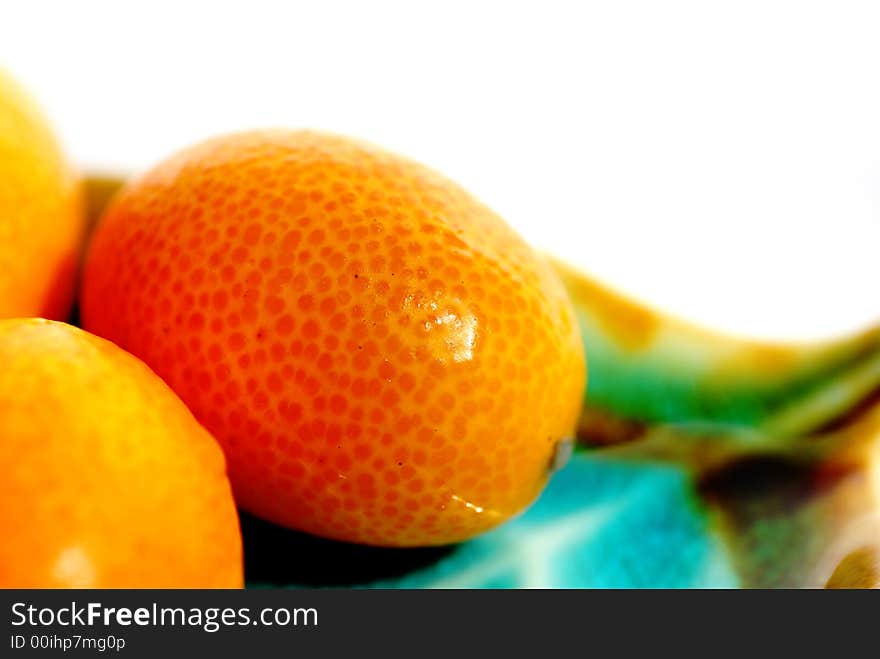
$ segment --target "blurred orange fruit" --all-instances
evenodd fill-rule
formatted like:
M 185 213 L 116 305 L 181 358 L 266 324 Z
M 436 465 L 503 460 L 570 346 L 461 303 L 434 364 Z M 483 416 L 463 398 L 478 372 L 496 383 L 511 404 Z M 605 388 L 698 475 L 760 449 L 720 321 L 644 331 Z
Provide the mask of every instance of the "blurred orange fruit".
M 63 319 L 70 310 L 84 226 L 83 204 L 77 175 L 66 162 L 45 118 L 20 88 L 0 70 L 0 317 L 35 316 Z
M 62 323 L 32 319 L 0 321 L 0 560 L 0 587 L 240 587 L 243 583 L 240 529 L 221 449 L 171 390 L 140 361 L 104 340 Z
M 457 542 L 493 527 L 525 507 L 543 488 L 559 448 L 572 434 L 584 387 L 584 359 L 574 312 L 559 281 L 540 257 L 496 215 L 455 184 L 419 164 L 350 139 L 310 132 L 266 131 L 218 138 L 174 156 L 125 188 L 100 221 L 86 262 L 82 303 L 85 326 L 139 356 L 170 384 L 226 449 L 236 500 L 248 511 L 278 523 L 327 537 L 378 545 L 424 545 Z

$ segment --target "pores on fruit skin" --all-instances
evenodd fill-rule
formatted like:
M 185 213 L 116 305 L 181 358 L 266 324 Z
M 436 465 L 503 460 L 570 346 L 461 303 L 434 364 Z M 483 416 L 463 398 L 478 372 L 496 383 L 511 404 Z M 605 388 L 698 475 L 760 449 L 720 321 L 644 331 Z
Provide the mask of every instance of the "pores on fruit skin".
M 85 265 L 83 324 L 142 358 L 168 382 L 224 447 L 238 503 L 248 511 L 282 525 L 341 540 L 384 545 L 444 544 L 473 537 L 523 509 L 544 488 L 559 440 L 572 436 L 584 389 L 584 358 L 578 323 L 566 291 L 547 263 L 495 214 L 454 183 L 416 163 L 354 140 L 325 134 L 282 130 L 253 132 L 217 138 L 180 153 L 128 185 L 98 225 Z

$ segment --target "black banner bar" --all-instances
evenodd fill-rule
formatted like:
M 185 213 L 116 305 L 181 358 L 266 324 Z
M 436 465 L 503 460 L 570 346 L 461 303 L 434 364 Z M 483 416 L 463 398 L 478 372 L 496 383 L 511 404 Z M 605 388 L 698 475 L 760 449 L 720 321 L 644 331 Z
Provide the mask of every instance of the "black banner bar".
M 0 656 L 66 655 L 171 656 L 204 656 L 212 651 L 233 657 L 255 652 L 257 656 L 336 656 L 355 652 L 378 656 L 416 656 L 446 652 L 452 657 L 469 656 L 479 647 L 490 647 L 495 655 L 536 646 L 549 653 L 575 648 L 585 655 L 602 648 L 655 653 L 659 650 L 701 649 L 705 652 L 735 646 L 764 650 L 777 643 L 789 653 L 801 642 L 815 650 L 823 636 L 837 652 L 856 647 L 859 636 L 874 639 L 880 601 L 874 592 L 752 591 L 465 591 L 267 590 L 245 591 L 5 591 L 0 592 L 6 634 L 0 643 Z

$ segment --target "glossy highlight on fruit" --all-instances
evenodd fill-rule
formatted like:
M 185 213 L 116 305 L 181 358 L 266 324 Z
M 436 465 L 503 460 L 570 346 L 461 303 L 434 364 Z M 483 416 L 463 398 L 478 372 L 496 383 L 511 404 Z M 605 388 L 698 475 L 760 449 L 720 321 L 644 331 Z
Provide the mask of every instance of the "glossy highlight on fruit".
M 36 319 L 0 321 L 0 517 L 0 588 L 241 587 L 243 582 L 240 531 L 221 449 L 168 387 L 140 361 L 104 340 L 66 324 Z
M 72 301 L 85 221 L 78 177 L 66 161 L 46 119 L 20 88 L 0 70 L 0 318 L 34 316 L 64 319 Z
M 86 263 L 82 300 L 84 326 L 139 356 L 169 383 L 225 448 L 237 500 L 246 510 L 283 525 L 334 538 L 378 545 L 429 545 L 459 541 L 491 528 L 523 509 L 540 491 L 573 432 L 585 382 L 584 357 L 574 310 L 553 271 L 500 218 L 457 185 L 421 165 L 360 142 L 325 134 L 278 130 L 224 136 L 182 152 L 131 183 L 116 197 L 97 228 Z

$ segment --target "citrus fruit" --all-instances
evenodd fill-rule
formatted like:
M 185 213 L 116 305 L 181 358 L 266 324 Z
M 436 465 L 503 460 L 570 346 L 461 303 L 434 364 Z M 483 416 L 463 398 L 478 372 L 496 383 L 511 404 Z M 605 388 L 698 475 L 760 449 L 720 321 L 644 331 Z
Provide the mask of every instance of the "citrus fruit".
M 241 587 L 242 579 L 241 544 L 237 516 L 221 449 L 162 380 L 137 359 L 104 340 L 66 324 L 38 319 L 0 321 L 0 531 L 0 587 Z
M 0 70 L 0 317 L 39 316 L 61 319 L 67 315 L 72 299 L 84 224 L 81 195 L 77 175 L 66 162 L 45 118 L 19 87 Z
M 430 545 L 462 540 L 500 523 L 527 505 L 542 489 L 557 455 L 573 431 L 584 387 L 584 359 L 575 314 L 558 279 L 543 260 L 495 214 L 454 183 L 420 165 L 367 144 L 328 134 L 277 130 L 219 137 L 178 154 L 131 183 L 117 196 L 99 223 L 85 265 L 82 301 L 84 326 L 139 356 L 169 383 L 225 448 L 237 501 L 245 510 L 275 522 L 323 536 L 377 545 Z

